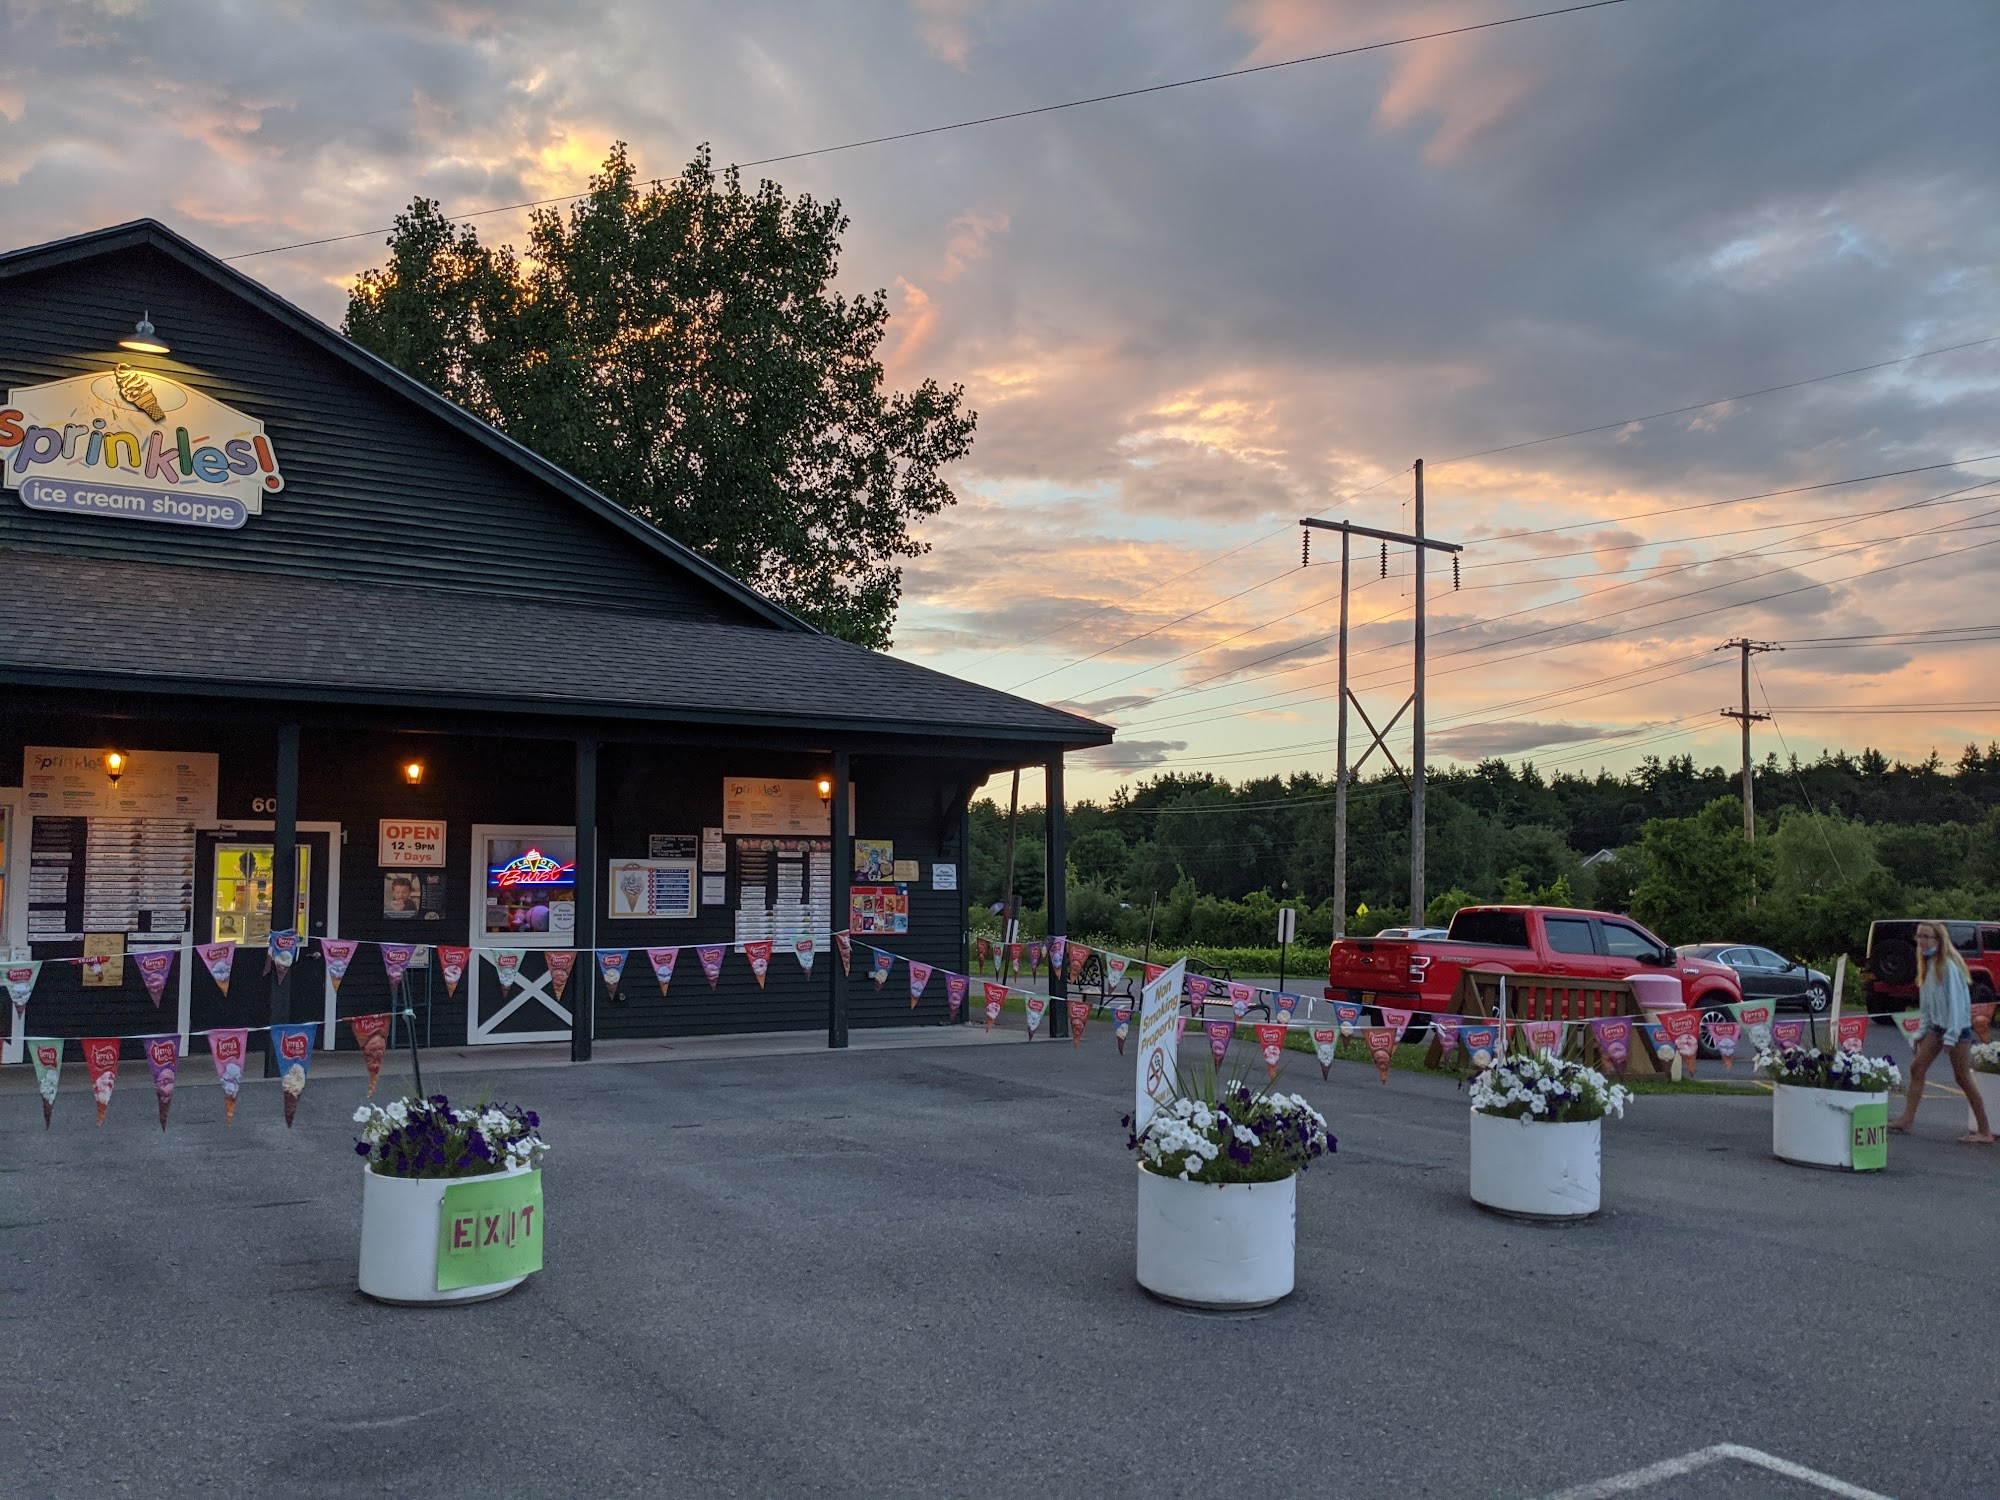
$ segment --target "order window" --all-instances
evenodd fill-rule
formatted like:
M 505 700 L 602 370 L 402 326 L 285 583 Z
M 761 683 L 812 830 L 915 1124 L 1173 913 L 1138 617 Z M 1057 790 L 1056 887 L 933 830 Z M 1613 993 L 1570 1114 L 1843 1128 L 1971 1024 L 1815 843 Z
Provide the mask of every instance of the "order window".
M 218 843 L 215 850 L 211 941 L 265 945 L 272 929 L 271 910 L 275 852 L 271 844 Z M 297 848 L 297 911 L 291 929 L 304 934 L 308 929 L 311 849 L 302 845 Z

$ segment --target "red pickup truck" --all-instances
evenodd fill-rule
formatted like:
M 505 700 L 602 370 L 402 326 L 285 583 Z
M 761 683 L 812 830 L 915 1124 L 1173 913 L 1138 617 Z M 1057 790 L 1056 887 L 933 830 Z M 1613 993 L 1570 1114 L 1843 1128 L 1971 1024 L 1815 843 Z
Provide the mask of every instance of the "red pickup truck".
M 1735 971 L 1713 961 L 1679 958 L 1672 948 L 1628 918 L 1608 913 L 1545 907 L 1464 907 L 1453 917 L 1446 939 L 1345 938 L 1331 943 L 1326 998 L 1361 1001 L 1365 994 L 1395 1007 L 1427 1012 L 1448 1009 L 1461 973 L 1467 969 L 1576 976 L 1580 979 L 1622 979 L 1634 974 L 1672 974 L 1680 979 L 1685 1002 L 1727 1020 L 1720 1007 L 1743 999 Z

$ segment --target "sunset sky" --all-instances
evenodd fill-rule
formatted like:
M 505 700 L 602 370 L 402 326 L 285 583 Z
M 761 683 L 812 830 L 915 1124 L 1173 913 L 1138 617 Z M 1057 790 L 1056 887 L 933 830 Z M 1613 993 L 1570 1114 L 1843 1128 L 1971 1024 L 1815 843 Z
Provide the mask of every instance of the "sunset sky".
M 1625 769 L 1650 753 L 1734 761 L 1735 658 L 1713 648 L 1739 633 L 1789 644 L 1757 664 L 1758 751 L 1875 745 L 1906 758 L 2000 738 L 2000 341 L 1646 421 L 1627 420 L 2000 335 L 2000 11 L 1988 0 L 1629 0 L 1584 12 L 754 169 L 851 214 L 842 287 L 889 291 L 891 380 L 963 382 L 981 420 L 956 507 L 925 529 L 934 551 L 909 568 L 897 653 L 1119 724 L 1119 744 L 1079 760 L 1071 794 L 1095 796 L 1156 769 L 1247 776 L 1331 768 L 1337 538 L 1320 533 L 1302 570 L 1297 517 L 1311 514 L 1406 530 L 1412 458 L 1428 460 L 1428 528 L 1465 544 L 1462 591 L 1431 569 L 1432 760 L 1531 757 L 1546 769 Z M 0 245 L 12 247 L 151 214 L 221 255 L 376 229 L 419 193 L 456 212 L 577 191 L 618 138 L 647 173 L 671 176 L 704 141 L 722 162 L 762 158 L 1534 12 L 1554 0 L 899 0 L 846 4 L 354 0 L 278 3 L 27 0 L 0 12 Z M 1355 679 L 1379 722 L 1404 696 L 1412 608 L 1407 555 L 1356 553 Z M 235 263 L 330 322 L 383 243 L 374 234 Z M 486 240 L 521 242 L 519 212 L 478 219 Z

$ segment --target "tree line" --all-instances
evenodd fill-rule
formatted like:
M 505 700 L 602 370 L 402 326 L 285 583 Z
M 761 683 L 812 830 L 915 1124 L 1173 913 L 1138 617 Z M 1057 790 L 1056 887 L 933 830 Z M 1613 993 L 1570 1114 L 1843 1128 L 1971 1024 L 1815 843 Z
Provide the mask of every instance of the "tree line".
M 1459 905 L 1497 901 L 1579 905 L 1629 912 L 1670 942 L 1749 941 L 1813 959 L 1863 955 L 1870 920 L 1909 915 L 1972 919 L 2000 915 L 2000 744 L 1968 747 L 1954 763 L 1892 761 L 1877 751 L 1827 752 L 1811 762 L 1767 756 L 1753 771 L 1758 840 L 1743 841 L 1739 770 L 1697 766 L 1691 756 L 1649 757 L 1626 775 L 1554 773 L 1497 759 L 1428 774 L 1425 921 L 1442 925 Z M 1332 936 L 1333 779 L 1305 772 L 1236 782 L 1205 774 L 1164 774 L 1069 809 L 1069 931 L 1161 945 L 1270 946 L 1279 903 L 1297 905 L 1301 942 L 1324 943 Z M 1360 935 L 1407 922 L 1410 797 L 1399 777 L 1390 771 L 1349 785 L 1348 932 Z M 985 798 L 972 805 L 971 898 L 983 907 L 1001 899 L 1007 832 L 1006 809 Z M 1033 806 L 1016 820 L 1015 884 L 1032 935 L 1045 902 L 1043 809 Z

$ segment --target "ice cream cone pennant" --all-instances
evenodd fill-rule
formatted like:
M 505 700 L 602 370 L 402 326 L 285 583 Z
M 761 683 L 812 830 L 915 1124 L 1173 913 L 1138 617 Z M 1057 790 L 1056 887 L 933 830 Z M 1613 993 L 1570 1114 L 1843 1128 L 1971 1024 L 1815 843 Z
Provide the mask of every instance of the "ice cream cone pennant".
M 816 952 L 814 941 L 810 936 L 796 938 L 793 945 L 795 955 L 803 971 L 809 975 L 814 967 Z
M 1123 1055 L 1125 1042 L 1129 1036 L 1132 1007 L 1124 1002 L 1112 1005 L 1111 1012 L 1114 1028 L 1114 1038 L 1119 1055 Z
M 716 989 L 727 949 L 726 945 L 706 945 L 695 948 L 703 972 L 712 991 Z
M 1330 1078 L 1330 1067 L 1337 1057 L 1340 1034 L 1337 1027 L 1313 1028 L 1311 1033 L 1317 1060 L 1322 1069 L 1323 1080 Z
M 323 939 L 318 942 L 329 983 L 337 995 L 359 946 L 358 940 Z
M 680 947 L 646 948 L 646 954 L 662 993 L 666 994 L 671 984 L 680 951 Z
M 545 952 L 545 960 L 554 998 L 560 1003 L 576 964 L 578 953 L 574 950 L 550 949 Z
M 1396 1045 L 1395 1033 L 1392 1027 L 1366 1027 L 1363 1032 L 1370 1056 L 1376 1067 L 1381 1081 L 1387 1084 Z
M 0 979 L 3 979 L 16 1016 L 24 1017 L 41 968 L 41 961 L 13 961 L 0 966 Z
M 875 990 L 881 990 L 893 968 L 896 955 L 879 949 L 871 949 L 870 977 Z
M 1067 949 L 1067 957 L 1069 972 L 1068 978 L 1072 984 L 1080 983 L 1083 971 L 1086 966 L 1092 950 L 1086 945 L 1081 943 L 1069 943 Z
M 1042 994 L 1031 993 L 1026 996 L 1025 1005 L 1028 1035 L 1032 1037 L 1039 1026 L 1048 1006 L 1048 998 Z
M 102 1127 L 117 1077 L 120 1047 L 119 1038 L 87 1038 L 82 1040 L 81 1047 L 90 1078 L 97 1111 L 97 1124 Z
M 287 1126 L 292 1126 L 305 1083 L 319 1023 L 270 1026 L 271 1045 L 276 1055 L 284 1101 L 284 1113 Z
M 142 1037 L 140 1041 L 146 1052 L 156 1096 L 160 1127 L 163 1131 L 167 1128 L 168 1118 L 176 1083 L 179 1054 L 179 1036 L 170 1034 Z
M 1276 1080 L 1281 1062 L 1288 1028 L 1282 1023 L 1270 1024 L 1258 1023 L 1256 1027 L 1256 1036 L 1271 1079 Z
M 1079 999 L 1071 999 L 1066 1002 L 1070 1029 L 1070 1037 L 1073 1047 L 1079 1047 L 1090 1015 L 1090 1007 L 1087 1001 Z M 1052 960 L 1052 969 L 1056 960 Z
M 301 945 L 300 934 L 295 930 L 288 929 L 281 931 L 273 931 L 268 935 L 266 972 L 274 971 L 281 977 L 288 974 L 296 959 Z
M 1229 1045 L 1234 1033 L 1235 1023 L 1229 1020 L 1203 1022 L 1203 1029 L 1207 1036 L 1215 1062 L 1218 1066 L 1225 1061 Z
M 211 1029 L 207 1034 L 212 1058 L 224 1097 L 226 1122 L 232 1123 L 247 1057 L 247 1029 Z
M 760 987 L 765 987 L 774 943 L 769 940 L 745 942 L 744 951 Z
M 493 964 L 504 990 L 511 989 L 518 980 L 527 949 L 518 948 L 496 948 L 485 950 L 485 957 Z
M 355 1040 L 363 1055 L 368 1081 L 367 1096 L 372 1098 L 379 1080 L 379 1074 L 386 1054 L 391 1017 L 389 1012 L 350 1018 L 350 1027 Z
M 908 967 L 910 1002 L 912 1008 L 916 1007 L 923 995 L 933 971 L 931 966 L 910 960 Z
M 28 1037 L 24 1043 L 35 1068 L 46 1130 L 51 1123 L 53 1103 L 58 1090 L 64 1043 L 60 1038 Z
M 970 979 L 966 976 L 947 972 L 946 982 L 949 1016 L 951 1020 L 955 1021 L 968 996 Z
M 392 995 L 396 993 L 402 984 L 407 971 L 414 961 L 418 949 L 416 945 L 383 943 L 380 947 L 385 972 Z
M 990 1032 L 1001 1014 L 1007 992 L 1007 985 L 984 980 L 983 985 L 985 1008 L 986 1031 Z
M 833 933 L 835 946 L 844 975 L 851 975 L 851 940 L 848 932 Z
M 600 952 L 597 956 L 598 966 L 608 1000 L 615 1000 L 628 955 L 625 950 Z
M 441 946 L 437 949 L 441 973 L 446 985 L 448 998 L 455 998 L 456 989 L 471 961 L 472 951 L 469 946 Z
M 199 945 L 196 950 L 200 956 L 206 969 L 222 994 L 227 997 L 237 944 L 233 942 L 219 942 Z

